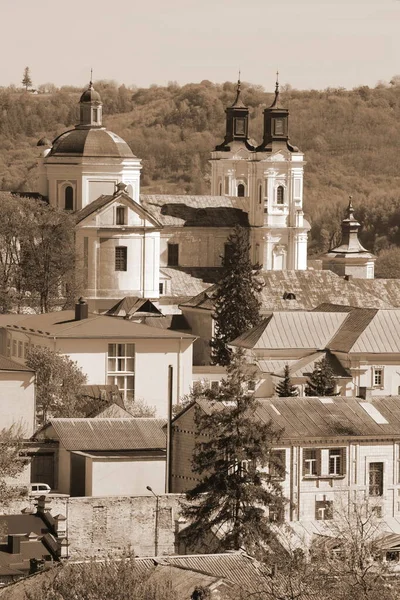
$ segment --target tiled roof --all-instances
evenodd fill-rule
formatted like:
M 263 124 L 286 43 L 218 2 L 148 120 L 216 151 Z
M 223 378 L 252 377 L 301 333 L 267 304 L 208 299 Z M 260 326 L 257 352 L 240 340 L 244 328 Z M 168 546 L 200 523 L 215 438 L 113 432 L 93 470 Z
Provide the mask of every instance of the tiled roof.
M 392 308 L 389 295 L 375 294 L 373 286 L 369 289 L 365 282 L 375 280 L 346 280 L 329 271 L 311 271 L 270 271 L 259 274 L 263 281 L 263 287 L 261 293 L 261 310 L 264 314 L 271 311 L 278 311 L 311 310 L 324 303 L 346 305 L 363 308 Z M 215 292 L 216 285 L 209 287 L 205 292 L 201 292 L 193 298 L 184 302 L 181 306 L 213 310 L 212 298 Z M 400 284 L 398 301 L 400 307 Z
M 33 370 L 10 359 L 2 355 L 0 355 L 0 371 L 18 371 L 33 372 Z
M 175 297 L 192 297 L 209 288 L 209 284 L 204 282 L 201 278 L 194 277 L 189 273 L 178 268 L 168 267 L 163 267 L 159 271 L 163 274 L 171 281 L 172 295 Z
M 288 312 L 275 312 L 262 321 L 260 325 L 243 334 L 231 342 L 232 346 L 257 349 L 324 349 L 347 317 L 347 313 L 304 312 L 300 311 Z
M 60 443 L 69 451 L 108 451 L 166 449 L 165 420 L 152 418 L 134 418 L 130 419 L 124 418 L 71 418 L 51 419 L 50 423 Z M 41 431 L 47 438 L 50 434 L 49 428 L 45 427 Z
M 352 282 L 359 288 L 362 293 L 374 295 L 379 298 L 385 303 L 394 307 L 400 307 L 400 279 L 356 279 Z
M 5 324 L 3 326 L 3 315 L 0 315 L 0 327 L 5 326 L 10 329 L 35 333 L 46 337 L 65 338 L 98 338 L 102 339 L 106 338 L 115 339 L 119 338 L 130 339 L 176 339 L 180 338 L 193 339 L 190 334 L 178 333 L 168 330 L 157 329 L 133 322 L 103 315 L 89 314 L 88 319 L 75 320 L 75 312 L 70 310 L 27 316 L 16 315 L 15 323 L 7 317 Z
M 303 441 L 312 440 L 357 438 L 361 436 L 376 439 L 400 439 L 400 396 L 389 396 L 373 397 L 367 401 L 352 397 L 332 396 L 334 397 L 297 397 L 287 398 L 275 397 L 264 399 L 257 399 L 256 417 L 266 423 L 271 421 L 276 428 L 284 430 L 279 443 L 283 444 L 299 440 Z M 203 399 L 196 403 L 207 413 L 217 410 L 224 410 L 223 405 Z M 180 414 L 173 420 L 178 423 Z
M 163 226 L 181 226 L 232 227 L 238 224 L 248 227 L 248 208 L 245 198 L 218 196 L 164 195 L 146 195 L 140 194 L 140 202 Z

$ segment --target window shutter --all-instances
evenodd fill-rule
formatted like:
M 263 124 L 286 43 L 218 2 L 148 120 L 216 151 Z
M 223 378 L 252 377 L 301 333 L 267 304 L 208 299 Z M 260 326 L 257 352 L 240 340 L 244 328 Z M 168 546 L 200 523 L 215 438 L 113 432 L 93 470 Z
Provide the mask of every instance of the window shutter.
M 321 474 L 322 467 L 321 460 L 321 449 L 316 449 L 316 460 L 317 476 L 320 476 Z
M 341 456 L 340 473 L 341 475 L 345 475 L 346 474 L 346 470 L 347 448 L 343 447 L 345 448 L 341 448 Z

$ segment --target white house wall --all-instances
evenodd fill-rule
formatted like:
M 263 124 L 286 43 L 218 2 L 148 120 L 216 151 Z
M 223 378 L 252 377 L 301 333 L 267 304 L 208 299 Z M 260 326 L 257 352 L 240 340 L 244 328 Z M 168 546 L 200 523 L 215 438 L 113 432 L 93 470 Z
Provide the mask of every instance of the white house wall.
M 33 435 L 35 428 L 35 378 L 33 373 L 20 371 L 10 372 L 0 371 L 0 430 L 4 428 L 6 429 L 14 425 L 21 428 L 24 437 L 28 438 Z
M 156 494 L 165 494 L 165 470 L 166 466 L 165 459 L 159 459 L 127 458 L 119 457 L 117 458 L 96 458 L 91 460 L 91 495 L 94 496 L 147 496 L 149 493 L 145 486 L 150 486 Z

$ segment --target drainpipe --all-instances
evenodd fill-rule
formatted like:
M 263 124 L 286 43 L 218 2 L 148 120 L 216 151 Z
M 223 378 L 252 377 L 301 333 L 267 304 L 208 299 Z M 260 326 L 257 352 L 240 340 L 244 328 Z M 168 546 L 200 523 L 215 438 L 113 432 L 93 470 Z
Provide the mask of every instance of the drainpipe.
M 171 485 L 171 465 L 172 443 L 171 428 L 172 416 L 173 385 L 173 366 L 169 364 L 168 369 L 168 403 L 167 426 L 166 455 L 166 468 L 165 489 L 166 493 L 170 493 Z

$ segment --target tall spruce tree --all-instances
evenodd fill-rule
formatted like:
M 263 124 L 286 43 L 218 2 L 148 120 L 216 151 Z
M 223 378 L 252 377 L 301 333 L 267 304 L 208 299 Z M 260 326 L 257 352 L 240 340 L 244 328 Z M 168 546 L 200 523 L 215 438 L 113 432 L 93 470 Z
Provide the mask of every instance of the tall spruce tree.
M 289 371 L 289 366 L 287 363 L 284 368 L 284 376 L 282 380 L 278 383 L 275 389 L 276 394 L 280 397 L 293 397 L 298 396 L 298 389 L 292 384 Z
M 325 357 L 320 361 L 316 362 L 313 372 L 309 376 L 305 389 L 305 396 L 330 396 L 334 394 L 335 387 L 335 383 L 332 369 L 326 357 Z
M 23 75 L 22 83 L 25 88 L 26 91 L 28 91 L 28 88 L 32 86 L 32 82 L 30 74 L 30 70 L 29 67 L 25 67 Z
M 223 276 L 218 285 L 214 299 L 215 336 L 211 342 L 212 352 L 212 359 L 214 363 L 224 366 L 228 365 L 231 359 L 231 351 L 227 346 L 227 344 L 246 331 L 258 324 L 260 320 L 260 308 L 261 304 L 257 293 L 260 289 L 257 279 L 258 269 L 252 265 L 249 254 L 250 250 L 249 234 L 248 230 L 240 226 L 236 226 L 234 232 L 228 237 L 227 250 L 223 259 L 223 265 L 224 269 Z
M 231 364 L 227 368 L 227 375 L 213 401 L 209 400 L 198 401 L 195 418 L 197 427 L 195 448 L 193 456 L 193 469 L 200 477 L 200 482 L 188 492 L 183 507 L 183 514 L 189 521 L 188 527 L 181 532 L 183 541 L 191 547 L 207 546 L 210 552 L 244 548 L 255 555 L 261 553 L 271 538 L 269 513 L 280 514 L 284 503 L 279 477 L 285 472 L 277 454 L 272 453 L 271 446 L 279 440 L 280 432 L 274 429 L 271 424 L 257 418 L 258 403 L 254 396 L 246 392 L 246 384 L 253 378 L 241 352 L 233 353 Z M 202 402 L 206 402 L 206 411 L 201 408 Z

